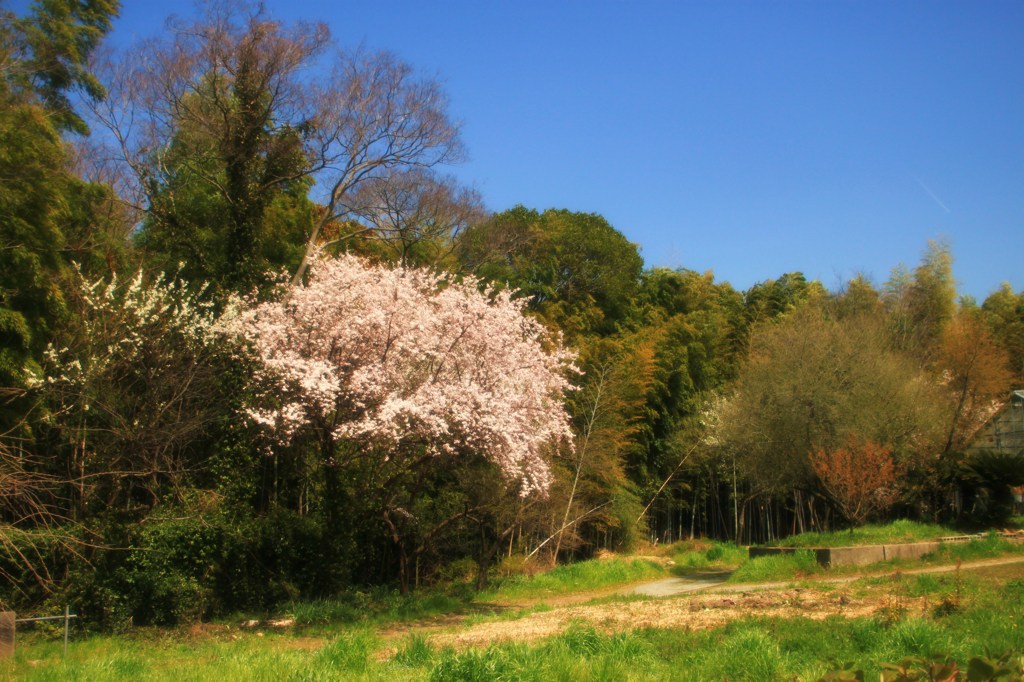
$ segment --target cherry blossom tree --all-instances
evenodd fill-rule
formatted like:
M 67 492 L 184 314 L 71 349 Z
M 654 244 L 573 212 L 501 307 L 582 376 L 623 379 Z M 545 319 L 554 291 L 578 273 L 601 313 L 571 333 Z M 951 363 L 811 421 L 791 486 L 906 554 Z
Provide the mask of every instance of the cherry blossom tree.
M 429 471 L 461 457 L 482 457 L 497 466 L 508 484 L 524 496 L 546 492 L 552 479 L 547 460 L 554 445 L 571 443 L 571 426 L 562 401 L 574 357 L 534 319 L 523 316 L 523 305 L 509 293 L 482 289 L 474 278 L 454 282 L 426 270 L 391 268 L 348 255 L 315 262 L 306 284 L 284 288 L 281 300 L 251 305 L 224 323 L 226 330 L 247 339 L 261 362 L 249 417 L 266 430 L 268 453 L 278 457 L 293 443 L 317 443 L 328 497 L 341 492 L 339 477 L 372 468 L 358 494 L 365 504 L 375 505 L 399 556 L 399 574 L 406 589 L 416 546 L 413 537 L 429 538 L 478 510 L 459 509 L 449 518 L 425 520 L 415 518 L 415 505 Z
M 306 285 L 287 288 L 282 300 L 254 305 L 226 322 L 225 327 L 251 342 L 264 367 L 256 379 L 265 400 L 249 409 L 249 416 L 268 430 L 271 447 L 288 445 L 301 429 L 317 428 L 328 461 L 338 455 L 330 445 L 352 440 L 387 457 L 408 444 L 422 446 L 429 457 L 475 452 L 495 463 L 510 481 L 521 481 L 523 494 L 546 491 L 551 477 L 543 455 L 548 444 L 572 438 L 569 422 L 561 401 L 573 356 L 534 320 L 523 315 L 523 306 L 507 292 L 483 291 L 473 278 L 452 282 L 428 271 L 374 265 L 351 255 L 317 262 Z

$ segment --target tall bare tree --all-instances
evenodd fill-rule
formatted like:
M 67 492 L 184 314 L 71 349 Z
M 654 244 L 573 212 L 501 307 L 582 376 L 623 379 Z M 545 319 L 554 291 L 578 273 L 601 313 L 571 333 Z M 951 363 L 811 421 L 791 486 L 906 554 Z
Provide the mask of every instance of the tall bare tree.
M 447 114 L 448 100 L 437 80 L 418 77 L 410 66 L 388 52 L 338 50 L 324 24 L 283 24 L 270 18 L 262 7 L 226 0 L 206 4 L 198 21 L 169 20 L 167 37 L 147 41 L 118 58 L 108 58 L 101 69 L 111 96 L 93 112 L 110 132 L 111 151 L 132 170 L 135 200 L 150 219 L 171 235 L 169 247 L 179 256 L 198 262 L 221 259 L 199 270 L 227 269 L 226 283 L 236 288 L 248 284 L 253 272 L 281 266 L 294 267 L 294 282 L 301 280 L 326 225 L 350 218 L 356 191 L 361 184 L 390 177 L 403 169 L 428 168 L 461 158 L 459 127 Z M 272 238 L 267 216 L 275 196 L 300 194 L 320 204 L 319 210 L 305 210 L 299 235 L 287 235 L 296 257 L 268 256 L 263 240 Z M 182 205 L 185 201 L 201 207 L 215 201 L 224 206 L 225 224 L 217 238 L 201 239 L 209 213 Z
M 319 184 L 327 189 L 317 199 L 326 208 L 309 233 L 303 258 L 294 275 L 293 284 L 301 279 L 317 246 L 322 227 L 348 214 L 352 206 L 354 192 L 363 182 L 380 181 L 401 169 L 428 168 L 461 160 L 464 151 L 459 135 L 459 125 L 447 115 L 448 99 L 436 80 L 417 78 L 410 66 L 388 52 L 340 52 L 333 72 L 317 99 L 319 104 L 314 135 L 319 146 L 311 167 Z
M 382 241 L 394 260 L 405 266 L 416 265 L 437 265 L 451 255 L 455 247 L 457 237 L 469 227 L 484 220 L 487 215 L 479 192 L 459 185 L 451 176 L 441 176 L 428 168 L 410 168 L 385 176 L 375 177 L 363 183 L 354 193 L 351 212 L 366 229 L 363 234 Z

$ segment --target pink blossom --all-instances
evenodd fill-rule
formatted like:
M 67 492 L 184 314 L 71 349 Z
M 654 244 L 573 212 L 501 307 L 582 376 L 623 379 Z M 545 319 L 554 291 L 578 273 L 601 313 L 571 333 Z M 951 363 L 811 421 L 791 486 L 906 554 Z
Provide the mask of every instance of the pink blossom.
M 277 446 L 287 445 L 299 430 L 310 424 L 333 424 L 333 438 L 361 442 L 387 455 L 409 443 L 424 444 L 433 455 L 478 452 L 496 464 L 508 478 L 521 481 L 523 494 L 546 491 L 551 478 L 544 454 L 551 444 L 571 443 L 570 428 L 562 397 L 571 387 L 566 375 L 572 368 L 573 356 L 535 320 L 524 316 L 523 306 L 507 292 L 483 291 L 475 278 L 452 283 L 429 271 L 372 265 L 351 255 L 316 263 L 305 286 L 290 287 L 280 301 L 251 306 L 226 323 L 227 330 L 248 339 L 263 363 L 257 379 L 271 399 L 249 411 L 250 418 L 268 430 Z

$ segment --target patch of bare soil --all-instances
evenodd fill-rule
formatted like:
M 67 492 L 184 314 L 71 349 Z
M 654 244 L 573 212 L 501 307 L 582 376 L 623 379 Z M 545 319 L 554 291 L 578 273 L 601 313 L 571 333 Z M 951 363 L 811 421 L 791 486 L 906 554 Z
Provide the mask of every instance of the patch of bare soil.
M 544 600 L 551 610 L 529 614 L 513 620 L 494 620 L 464 627 L 465 617 L 451 616 L 428 623 L 410 624 L 381 633 L 384 639 L 393 641 L 413 633 L 425 636 L 434 646 L 483 647 L 496 643 L 532 641 L 561 633 L 572 625 L 585 625 L 609 633 L 648 627 L 699 630 L 720 627 L 731 621 L 752 616 L 789 618 L 798 617 L 821 620 L 831 616 L 850 618 L 878 615 L 883 618 L 894 612 L 926 613 L 934 606 L 925 599 L 902 597 L 901 575 L 920 573 L 938 573 L 958 570 L 957 565 L 928 567 L 892 573 L 868 572 L 821 580 L 822 587 L 793 587 L 786 583 L 766 583 L 758 585 L 717 585 L 709 591 L 656 599 L 589 604 L 582 603 L 604 595 L 604 590 L 567 595 L 557 601 Z M 1024 557 L 1017 556 L 962 564 L 962 570 L 992 572 L 996 575 L 1020 575 Z M 848 584 L 865 576 L 887 576 L 893 579 L 878 584 L 853 587 Z M 377 654 L 383 660 L 395 655 L 395 647 L 386 647 Z M 623 586 L 606 592 L 625 594 Z
M 566 607 L 528 615 L 516 620 L 480 623 L 458 632 L 434 634 L 428 638 L 434 645 L 451 645 L 459 648 L 483 646 L 504 641 L 531 641 L 560 633 L 572 625 L 588 625 L 607 633 L 646 627 L 657 628 L 707 629 L 719 627 L 733 620 L 755 615 L 774 617 L 802 617 L 820 620 L 832 615 L 855 617 L 870 615 L 883 606 L 882 597 L 853 597 L 843 592 L 793 588 L 778 591 L 721 595 L 706 595 L 667 599 Z

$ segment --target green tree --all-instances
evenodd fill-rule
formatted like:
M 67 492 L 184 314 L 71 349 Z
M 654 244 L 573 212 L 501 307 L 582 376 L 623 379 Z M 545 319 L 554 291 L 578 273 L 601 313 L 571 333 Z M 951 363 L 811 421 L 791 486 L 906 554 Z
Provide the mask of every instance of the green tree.
M 59 225 L 65 203 L 61 185 L 64 179 L 63 149 L 59 134 L 41 108 L 31 104 L 14 104 L 9 101 L 0 110 L 0 265 L 0 385 L 16 390 L 24 387 L 29 380 L 35 360 L 47 341 L 47 335 L 53 321 L 63 311 L 63 299 L 57 277 L 63 265 L 61 249 L 64 241 Z
M 858 275 L 846 283 L 842 290 L 832 297 L 831 305 L 838 317 L 854 317 L 859 316 L 876 317 L 882 313 L 882 306 L 881 294 L 869 280 L 863 276 Z
M 194 24 L 176 25 L 170 40 L 148 44 L 134 58 L 157 67 L 147 72 L 111 73 L 117 96 L 129 100 L 111 104 L 101 114 L 120 137 L 148 202 L 139 241 L 156 267 L 194 281 L 208 281 L 228 291 L 246 291 L 265 283 L 269 271 L 296 267 L 301 258 L 306 232 L 316 212 L 306 196 L 309 189 L 307 146 L 311 122 L 295 119 L 293 108 L 300 108 L 297 73 L 325 50 L 328 38 L 325 27 L 300 25 L 289 29 L 267 19 L 256 9 L 238 23 L 227 5 L 207 5 L 207 15 Z M 128 131 L 113 125 L 113 111 L 132 106 L 143 107 L 143 126 L 132 150 Z
M 609 334 L 629 316 L 643 265 L 638 249 L 600 215 L 552 209 L 540 213 L 520 206 L 494 216 L 489 220 L 466 231 L 460 239 L 457 252 L 464 267 L 487 280 L 504 283 L 519 290 L 531 299 L 530 307 L 571 336 L 584 333 Z
M 11 94 L 20 100 L 38 101 L 49 114 L 57 130 L 86 134 L 90 130 L 82 118 L 74 109 L 68 92 L 77 91 L 94 100 L 102 99 L 105 93 L 102 85 L 88 67 L 89 57 L 109 30 L 120 6 L 119 0 L 36 0 L 27 16 L 18 19 L 0 9 L 0 41 L 8 54 L 0 63 L 3 75 Z
M 744 325 L 744 297 L 728 283 L 716 283 L 712 272 L 700 273 L 689 270 L 672 270 L 657 268 L 643 274 L 636 299 L 637 325 L 657 325 L 675 317 L 684 318 L 696 332 L 696 340 L 688 345 L 690 357 L 688 369 L 700 390 L 712 390 L 733 377 L 739 360 L 734 343 L 734 338 Z
M 883 300 L 890 316 L 890 332 L 894 347 L 911 353 L 925 362 L 931 361 L 938 350 L 944 329 L 956 312 L 956 288 L 952 270 L 952 254 L 948 245 L 934 241 L 929 243 L 920 264 L 911 275 L 905 268 L 897 267 L 883 288 Z
M 818 306 L 807 306 L 774 325 L 760 327 L 753 336 L 751 353 L 737 380 L 721 418 L 721 441 L 736 453 L 742 472 L 755 490 L 768 494 L 785 494 L 794 490 L 813 491 L 816 486 L 808 455 L 818 450 L 836 451 L 850 436 L 891 449 L 898 463 L 912 465 L 937 448 L 942 435 L 941 398 L 934 383 L 909 358 L 891 350 L 883 322 L 876 318 L 831 318 Z
M 760 325 L 778 320 L 812 302 L 820 302 L 827 297 L 827 293 L 822 285 L 816 281 L 808 282 L 803 273 L 799 272 L 784 273 L 779 278 L 766 280 L 755 284 L 743 294 L 743 313 L 739 323 L 733 327 L 732 338 L 733 353 L 736 358 L 742 359 L 750 352 L 751 333 Z
M 1024 291 L 1015 295 L 1009 283 L 1004 283 L 999 290 L 988 296 L 982 305 L 982 309 L 997 342 L 1006 351 L 1010 359 L 1010 368 L 1018 384 L 1024 383 Z
M 568 396 L 576 434 L 575 449 L 563 459 L 563 478 L 560 490 L 564 505 L 555 534 L 553 553 L 556 559 L 562 547 L 573 548 L 587 541 L 620 547 L 634 539 L 637 500 L 636 487 L 626 475 L 627 465 L 644 446 L 640 434 L 644 427 L 648 398 L 655 380 L 656 366 L 654 340 L 650 335 L 639 333 L 623 337 L 586 339 L 578 363 L 583 371 L 579 389 Z
M 9 398 L 23 395 L 54 322 L 65 310 L 59 281 L 70 256 L 85 255 L 67 243 L 65 230 L 80 235 L 96 216 L 91 212 L 103 188 L 79 181 L 69 170 L 66 149 L 61 136 L 61 129 L 84 130 L 84 125 L 68 104 L 67 90 L 82 87 L 87 95 L 98 96 L 103 93 L 85 67 L 85 60 L 108 26 L 117 3 L 99 2 L 64 2 L 55 0 L 34 5 L 32 14 L 20 20 L 5 12 L 0 15 L 0 221 L 0 407 Z M 17 409 L 4 420 L 0 433 L 8 431 Z
M 707 474 L 709 487 L 716 471 L 712 467 L 692 467 L 703 458 L 700 445 L 706 431 L 700 416 L 707 400 L 736 374 L 738 356 L 735 340 L 745 327 L 743 296 L 727 283 L 715 283 L 713 274 L 682 270 L 654 269 L 643 274 L 631 326 L 636 327 L 636 334 L 651 339 L 655 353 L 655 377 L 647 394 L 637 439 L 642 447 L 631 451 L 627 464 L 630 476 L 651 512 L 647 523 L 657 532 L 678 532 L 678 513 L 685 507 L 694 514 L 688 491 L 704 485 Z
M 325 24 L 286 24 L 273 20 L 261 5 L 223 1 L 207 3 L 198 21 L 173 23 L 168 38 L 146 42 L 106 67 L 112 95 L 95 113 L 111 131 L 147 217 L 142 240 L 163 268 L 184 260 L 186 275 L 206 280 L 227 291 L 246 291 L 268 283 L 267 270 L 290 270 L 293 285 L 302 279 L 312 256 L 323 247 L 328 226 L 366 230 L 355 220 L 356 192 L 362 184 L 393 177 L 402 170 L 431 167 L 460 158 L 458 127 L 446 114 L 447 100 L 436 81 L 416 77 L 409 66 L 388 53 L 334 51 Z M 312 75 L 327 54 L 332 68 L 325 77 Z

